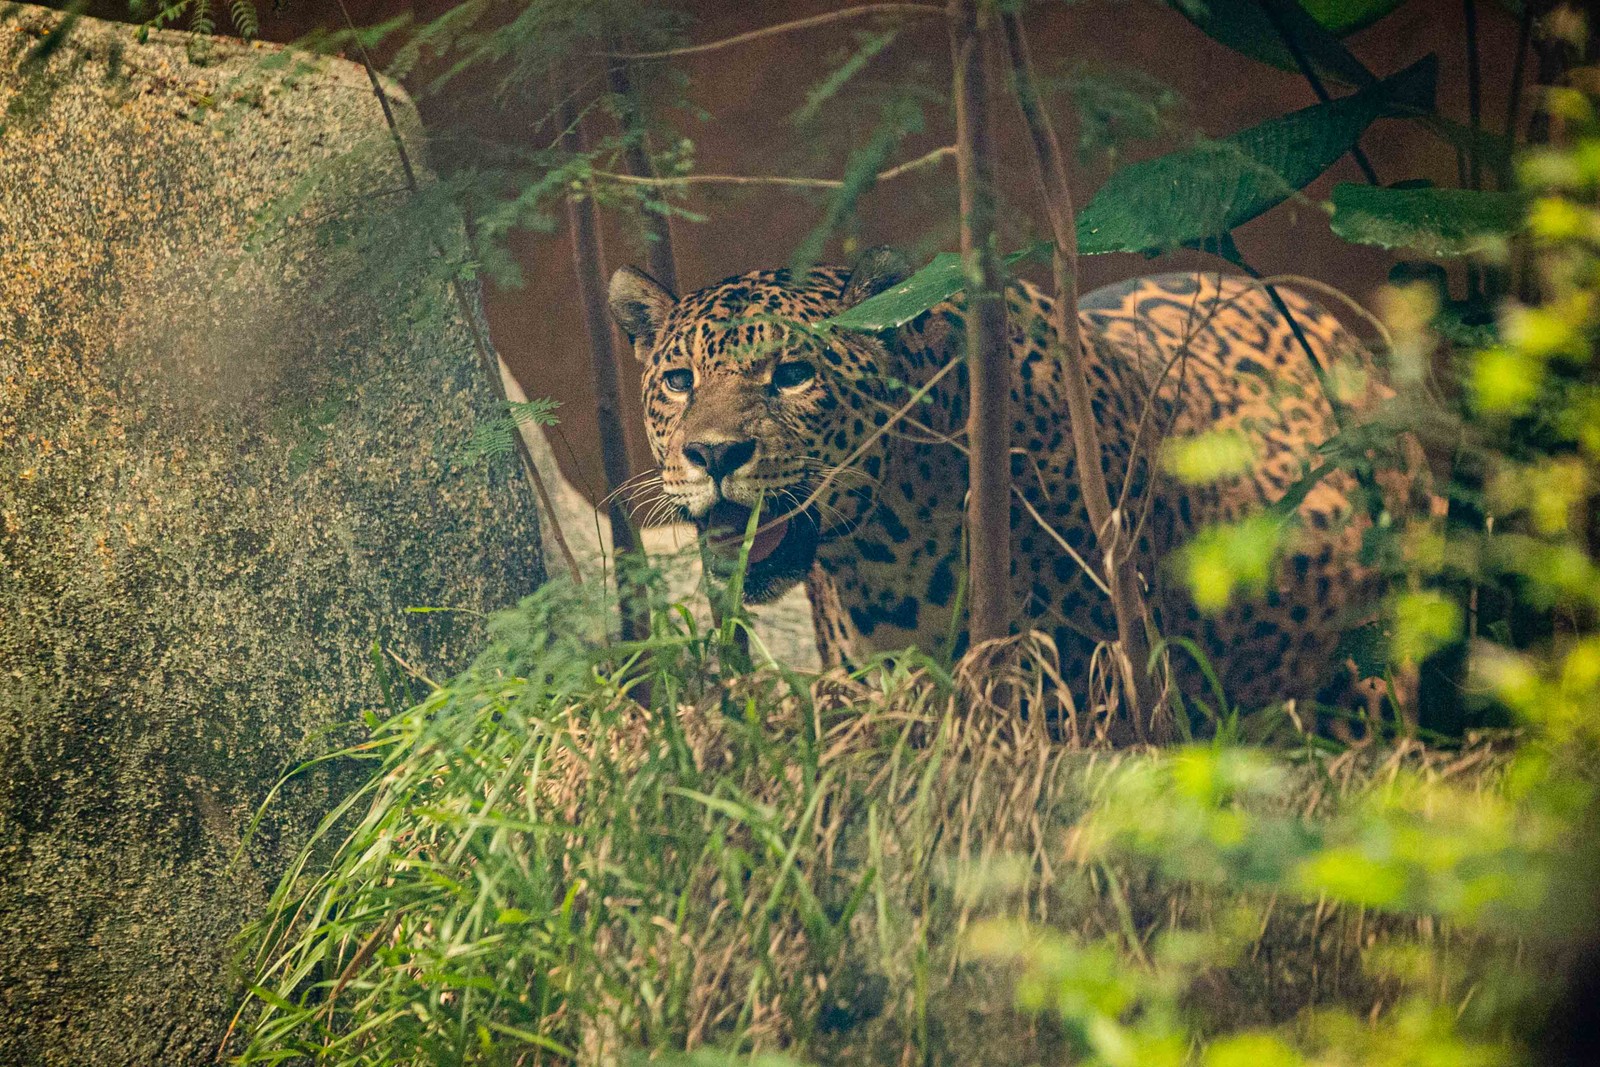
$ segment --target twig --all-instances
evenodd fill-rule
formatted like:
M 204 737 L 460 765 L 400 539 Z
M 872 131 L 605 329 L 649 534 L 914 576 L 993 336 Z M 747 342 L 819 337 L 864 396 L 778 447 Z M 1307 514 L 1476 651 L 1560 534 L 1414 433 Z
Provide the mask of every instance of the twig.
M 1026 497 L 1022 489 L 1013 483 L 1010 489 L 1038 525 L 1077 563 L 1087 578 L 1109 598 L 1111 594 L 1110 588 L 1099 574 L 1041 514 Z M 903 409 L 893 416 L 898 421 L 902 421 L 928 435 L 921 443 L 940 444 L 953 448 L 970 460 L 970 451 L 957 436 L 941 433 L 904 413 Z M 1036 480 L 1048 499 L 1048 487 L 1035 457 L 1021 449 L 1013 448 L 1010 454 L 1023 456 L 1033 463 Z M 892 405 L 868 396 L 867 399 L 885 411 L 896 412 Z M 907 434 L 899 434 L 902 439 L 920 441 Z
M 347 26 L 352 32 L 364 69 L 381 108 L 410 192 L 414 195 L 419 191 L 416 175 L 386 92 L 382 85 L 370 55 L 358 33 L 344 1 L 335 0 Z M 503 407 L 507 401 L 498 358 L 491 353 L 472 305 L 459 278 L 451 278 L 451 285 L 464 325 L 468 331 L 483 370 L 494 393 Z M 520 433 L 513 434 L 513 442 L 522 465 L 544 507 L 549 527 L 566 562 L 575 585 L 582 585 L 581 572 L 560 527 L 547 489 L 538 471 L 530 449 Z
M 1020 488 L 1013 486 L 1013 493 L 1039 526 L 1076 562 L 1087 577 L 1108 597 L 1112 597 L 1112 591 L 1105 581 L 1059 532 L 1050 525 L 1026 497 Z
M 953 145 L 938 147 L 921 156 L 887 169 L 876 176 L 875 181 L 879 182 L 893 179 L 920 168 L 947 158 L 954 158 L 957 154 L 957 147 Z
M 905 3 L 876 3 L 838 10 L 770 26 L 710 42 L 657 51 L 637 53 L 610 53 L 607 58 L 635 61 L 654 60 L 705 53 L 735 46 L 766 37 L 815 27 L 842 20 L 865 15 L 935 16 L 945 13 L 943 8 L 929 4 Z
M 1348 294 L 1334 286 L 1320 280 L 1301 275 L 1282 274 L 1255 279 L 1264 286 L 1288 285 L 1311 289 L 1340 301 L 1348 311 L 1360 318 L 1375 330 L 1387 349 L 1392 349 L 1394 344 L 1392 333 L 1383 321 Z
M 868 436 L 828 474 L 824 476 L 804 499 L 787 510 L 761 523 L 756 532 L 764 532 L 800 514 L 816 502 L 838 477 L 911 411 L 936 385 L 963 361 L 958 357 L 944 365 L 910 396 L 908 400 Z
M 669 187 L 702 184 L 745 185 L 773 185 L 784 187 L 830 189 L 844 188 L 845 183 L 841 179 L 764 175 L 749 176 L 718 174 L 697 174 L 666 177 L 637 175 L 593 170 L 592 176 L 624 184 L 655 187 Z M 875 183 L 890 180 L 957 154 L 957 149 L 954 145 L 935 148 L 924 155 L 882 171 L 874 179 Z

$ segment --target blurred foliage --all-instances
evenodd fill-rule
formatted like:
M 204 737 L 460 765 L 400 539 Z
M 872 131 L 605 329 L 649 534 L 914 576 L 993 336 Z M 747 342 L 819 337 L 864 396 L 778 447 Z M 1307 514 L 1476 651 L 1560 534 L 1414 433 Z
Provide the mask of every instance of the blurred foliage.
M 1229 1063 L 1270 1049 L 1280 1062 L 1382 1063 L 1424 1040 L 1484 1062 L 1514 1063 L 1512 1022 L 1539 1003 L 1559 932 L 1561 862 L 1585 790 L 1554 791 L 1542 764 L 1480 746 L 1457 752 L 1331 750 L 1310 743 L 1274 753 L 1222 743 L 1161 753 L 1075 752 L 990 699 L 994 668 L 974 662 L 955 674 L 910 655 L 819 678 L 748 663 L 729 626 L 699 631 L 686 611 L 657 600 L 653 638 L 637 646 L 603 644 L 603 608 L 555 584 L 493 623 L 494 642 L 471 671 L 384 722 L 348 755 L 374 762 L 368 785 L 332 814 L 250 938 L 258 1009 L 244 1063 L 407 1064 L 601 1061 L 630 1048 L 658 1057 L 698 1049 L 685 1063 L 745 1062 L 747 1054 L 785 1050 L 802 1063 L 964 1062 Z M 1006 677 L 1038 707 L 1053 687 L 1047 657 Z M 650 704 L 630 698 L 648 679 Z
M 1521 198 L 1513 194 L 1460 189 L 1390 188 L 1342 183 L 1334 188 L 1332 198 L 1332 228 L 1344 240 L 1394 249 L 1401 248 L 1432 258 L 1478 255 L 1504 258 L 1507 235 L 1518 229 L 1526 210 Z
M 1060 95 L 1077 113 L 1078 159 L 1083 165 L 1102 159 L 1115 168 L 1131 145 L 1172 138 L 1182 132 L 1178 117 L 1182 102 L 1180 95 L 1153 75 L 1141 70 L 1089 61 L 1067 63 L 1060 74 L 1040 80 L 1039 93 L 1048 101 Z

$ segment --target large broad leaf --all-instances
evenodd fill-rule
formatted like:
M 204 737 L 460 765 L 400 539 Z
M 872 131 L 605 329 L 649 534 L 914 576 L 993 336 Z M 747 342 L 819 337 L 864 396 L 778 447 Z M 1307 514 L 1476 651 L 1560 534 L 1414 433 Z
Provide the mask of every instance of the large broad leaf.
M 1432 110 L 1437 61 L 1430 55 L 1402 72 L 1347 97 L 1282 116 L 1222 139 L 1120 169 L 1098 192 L 1077 218 L 1079 250 L 1085 254 L 1125 251 L 1155 252 L 1214 241 L 1280 203 L 1312 181 L 1353 147 L 1370 122 L 1383 115 L 1408 116 Z
M 946 252 L 939 254 L 929 263 L 906 280 L 848 309 L 827 321 L 828 325 L 873 332 L 897 328 L 964 289 L 967 283 L 962 255 Z M 1042 243 L 1004 257 L 1008 266 L 1031 257 L 1048 256 L 1054 245 Z
M 1452 189 L 1420 188 L 1400 189 L 1341 183 L 1332 190 L 1332 228 L 1340 237 L 1353 242 L 1409 250 L 1431 257 L 1455 257 L 1491 251 L 1503 246 L 1506 237 L 1521 228 L 1527 200 L 1519 194 Z
M 1323 79 L 1358 88 L 1377 80 L 1349 51 L 1322 18 L 1327 17 L 1342 26 L 1356 13 L 1348 9 L 1383 7 L 1374 18 L 1399 5 L 1400 0 L 1360 4 L 1323 0 L 1320 13 L 1292 0 L 1168 0 L 1171 5 L 1212 38 L 1245 55 L 1291 72 L 1300 69 L 1285 38 L 1293 40 L 1312 69 Z

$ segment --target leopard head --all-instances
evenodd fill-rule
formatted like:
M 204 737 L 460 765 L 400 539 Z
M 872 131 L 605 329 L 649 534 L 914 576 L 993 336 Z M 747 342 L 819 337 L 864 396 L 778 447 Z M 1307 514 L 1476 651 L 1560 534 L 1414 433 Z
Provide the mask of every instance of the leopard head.
M 679 299 L 643 272 L 625 267 L 611 278 L 610 307 L 643 365 L 643 396 L 649 440 L 659 467 L 663 494 L 706 534 L 716 560 L 737 557 L 753 509 L 760 508 L 759 526 L 749 550 L 744 593 L 752 603 L 773 599 L 806 575 L 821 543 L 848 535 L 871 510 L 882 443 L 867 440 L 888 415 L 887 352 L 878 337 L 861 332 L 816 328 L 817 323 L 903 280 L 909 272 L 902 257 L 887 248 L 866 252 L 852 270 L 820 266 L 798 277 L 785 270 L 756 271 L 722 281 Z

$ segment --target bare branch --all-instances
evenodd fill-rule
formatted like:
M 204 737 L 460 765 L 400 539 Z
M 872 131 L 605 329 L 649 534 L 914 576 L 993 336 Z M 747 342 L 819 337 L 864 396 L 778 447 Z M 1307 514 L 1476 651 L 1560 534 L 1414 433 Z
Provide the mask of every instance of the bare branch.
M 662 177 L 595 171 L 592 176 L 628 185 L 655 187 L 670 187 L 702 184 L 743 185 L 770 185 L 799 188 L 841 189 L 845 183 L 840 179 L 784 176 L 751 176 L 716 174 L 698 174 Z M 956 146 L 940 146 L 921 156 L 883 171 L 875 176 L 874 182 L 887 181 L 956 155 Z
M 907 3 L 875 3 L 820 14 L 751 31 L 715 41 L 652 52 L 632 53 L 610 53 L 608 58 L 634 61 L 655 60 L 706 53 L 743 44 L 757 39 L 810 28 L 864 15 L 884 15 L 920 17 L 943 15 L 944 8 L 929 4 Z

